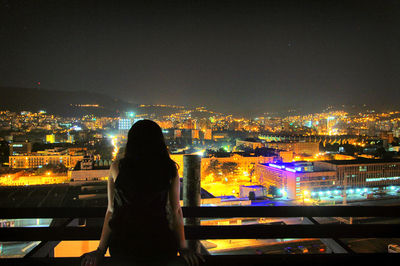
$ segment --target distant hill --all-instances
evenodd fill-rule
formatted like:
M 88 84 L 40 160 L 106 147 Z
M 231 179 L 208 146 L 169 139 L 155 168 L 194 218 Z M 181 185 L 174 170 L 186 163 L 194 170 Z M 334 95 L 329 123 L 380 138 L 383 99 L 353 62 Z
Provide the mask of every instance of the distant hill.
M 112 98 L 109 96 L 103 94 L 84 91 L 60 91 L 43 89 L 31 88 L 0 87 L 0 110 L 8 110 L 18 112 L 26 110 L 36 112 L 43 109 L 49 113 L 64 116 L 80 116 L 88 114 L 92 114 L 102 116 L 118 116 L 120 112 L 131 109 L 135 110 L 137 105 L 130 104 L 119 99 Z
M 137 115 L 138 114 L 144 114 L 148 116 L 149 117 L 159 117 L 168 116 L 172 114 L 183 113 L 187 112 L 189 109 L 190 111 L 191 118 L 195 118 L 199 119 L 204 118 L 208 118 L 215 115 L 219 115 L 221 113 L 214 113 L 216 112 L 206 110 L 204 107 L 197 108 L 195 107 L 182 106 L 166 105 L 141 105 L 136 108 Z

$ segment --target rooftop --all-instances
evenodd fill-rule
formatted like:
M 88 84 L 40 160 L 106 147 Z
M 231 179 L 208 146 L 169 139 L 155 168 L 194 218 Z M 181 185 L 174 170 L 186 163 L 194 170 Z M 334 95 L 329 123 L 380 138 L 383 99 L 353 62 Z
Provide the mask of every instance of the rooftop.
M 324 162 L 333 164 L 338 165 L 345 165 L 364 164 L 371 164 L 390 163 L 400 163 L 400 160 L 398 159 L 374 159 L 362 158 L 358 158 L 354 160 L 332 160 L 322 161 Z

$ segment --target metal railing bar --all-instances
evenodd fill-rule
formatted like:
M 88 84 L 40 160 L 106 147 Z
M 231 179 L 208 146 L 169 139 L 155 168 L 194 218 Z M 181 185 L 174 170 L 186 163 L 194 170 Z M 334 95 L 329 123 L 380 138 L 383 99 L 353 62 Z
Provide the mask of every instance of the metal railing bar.
M 391 265 L 400 258 L 400 254 L 390 253 L 365 253 L 361 254 L 293 254 L 289 255 L 285 254 L 244 255 L 220 255 L 216 256 L 204 255 L 206 263 L 204 264 L 209 266 L 214 265 L 218 266 L 223 265 L 300 265 L 347 265 L 348 263 L 358 265 L 371 265 L 375 262 L 377 262 L 381 265 Z M 10 258 L 0 259 L 0 265 L 80 265 L 80 257 L 70 257 L 68 258 Z M 121 265 L 117 262 L 113 262 L 112 258 L 106 257 L 103 262 L 103 265 Z
M 263 239 L 288 238 L 384 238 L 395 238 L 400 237 L 400 225 L 388 224 L 358 224 L 354 225 L 340 224 L 326 224 L 322 225 L 253 225 L 231 226 L 185 226 L 185 234 L 188 239 Z M 0 241 L 34 241 L 38 240 L 45 241 L 70 240 L 98 240 L 101 232 L 101 227 L 73 227 L 55 228 L 51 227 L 49 228 L 0 228 Z
M 223 206 L 219 207 L 182 207 L 183 211 L 184 217 L 221 218 L 244 217 L 400 217 L 400 206 L 228 206 L 230 207 Z M 104 217 L 106 211 L 106 207 L 90 207 L 80 208 L 72 207 L 52 208 L 43 207 L 39 208 L 0 208 L 0 219 L 37 218 L 100 218 Z

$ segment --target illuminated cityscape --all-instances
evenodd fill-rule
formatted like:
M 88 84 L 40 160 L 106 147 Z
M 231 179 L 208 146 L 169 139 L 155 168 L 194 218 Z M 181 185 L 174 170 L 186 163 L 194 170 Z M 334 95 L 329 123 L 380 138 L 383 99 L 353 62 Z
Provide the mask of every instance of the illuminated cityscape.
M 1 187 L 65 185 L 83 188 L 92 184 L 105 184 L 111 162 L 121 156 L 128 131 L 132 124 L 141 119 L 154 119 L 161 126 L 173 160 L 179 165 L 179 174 L 183 177 L 183 155 L 188 154 L 201 154 L 201 187 L 213 197 L 202 199 L 202 206 L 242 206 L 279 204 L 288 205 L 327 205 L 376 200 L 381 197 L 392 201 L 400 198 L 400 158 L 399 153 L 400 111 L 381 113 L 369 112 L 352 114 L 342 111 L 334 111 L 304 115 L 274 116 L 247 118 L 213 112 L 204 107 L 190 109 L 183 106 L 153 105 L 141 105 L 125 112 L 121 116 L 105 117 L 90 115 L 79 117 L 66 117 L 49 114 L 44 111 L 0 112 L 1 160 L 2 164 L 0 182 Z M 75 196 L 82 202 L 97 201 L 100 205 L 106 202 L 104 187 L 101 193 L 92 193 Z M 221 240 L 214 240 L 210 251 L 229 250 L 229 245 Z M 247 224 L 250 220 L 244 218 L 227 220 L 222 219 L 216 224 Z M 269 246 L 269 242 L 237 242 L 237 246 L 248 244 Z M 57 250 L 63 254 L 72 247 L 63 243 Z M 151 108 L 164 109 L 161 116 Z M 216 223 L 204 220 L 203 225 Z M 259 219 L 256 223 L 266 223 Z
M 92 115 L 86 115 L 82 117 L 65 117 L 48 114 L 43 110 L 38 112 L 28 111 L 19 112 L 0 111 L 2 150 L 7 151 L 2 154 L 3 173 L 0 178 L 2 184 L 44 184 L 69 182 L 68 175 L 88 154 L 96 164 L 109 165 L 117 156 L 118 150 L 125 145 L 127 132 L 133 123 L 141 119 L 153 119 L 162 127 L 172 158 L 178 163 L 181 177 L 183 175 L 183 154 L 202 154 L 202 186 L 215 196 L 225 196 L 232 195 L 239 197 L 240 186 L 263 185 L 268 190 L 273 183 L 277 190 L 288 192 L 286 177 L 279 181 L 268 180 L 266 176 L 272 164 L 279 165 L 274 168 L 288 170 L 297 168 L 281 166 L 277 163 L 306 162 L 313 170 L 304 171 L 316 173 L 316 161 L 353 160 L 357 165 L 362 163 L 361 159 L 369 160 L 368 164 L 385 159 L 396 164 L 396 158 L 399 158 L 400 112 L 396 111 L 377 113 L 373 111 L 353 114 L 343 111 L 334 111 L 303 115 L 257 117 L 250 119 L 211 111 L 204 107 L 189 109 L 182 106 L 156 105 L 140 105 L 133 110 L 127 111 L 121 117 L 99 117 Z M 399 174 L 386 171 L 385 175 L 368 176 L 369 180 L 376 178 L 384 178 L 387 186 L 396 185 Z M 58 169 L 57 178 L 50 178 L 41 171 L 41 167 L 56 168 L 62 166 L 63 170 Z M 309 190 L 309 195 L 315 194 L 309 189 L 298 188 L 296 197 L 292 192 L 287 195 L 295 200 Z M 328 187 L 343 186 L 336 173 Z M 163 114 L 159 116 L 154 108 L 163 109 Z M 49 170 L 51 177 L 56 176 Z M 82 104 L 83 108 L 90 104 Z
M 190 253 L 179 251 L 179 257 L 201 253 L 208 258 L 221 257 L 231 261 L 211 265 L 234 265 L 235 255 L 249 255 L 249 263 L 258 259 L 252 255 L 311 254 L 347 255 L 400 253 L 399 225 L 400 189 L 400 77 L 399 52 L 400 4 L 393 0 L 380 2 L 351 0 L 345 1 L 242 1 L 185 1 L 181 4 L 170 1 L 135 3 L 131 1 L 116 3 L 97 1 L 0 0 L 0 197 L 2 216 L 0 220 L 0 265 L 3 259 L 27 259 L 77 258 L 99 246 L 95 233 L 103 226 L 104 214 L 95 213 L 109 207 L 111 191 L 110 167 L 125 155 L 128 132 L 134 123 L 146 119 L 156 122 L 162 130 L 170 157 L 177 164 L 180 181 L 174 183 L 181 197 L 169 197 L 182 205 L 183 227 Z M 139 188 L 144 196 L 135 198 L 138 204 L 147 204 L 156 186 L 152 182 Z M 43 230 L 39 240 L 23 230 L 31 227 L 61 230 L 56 234 Z M 156 169 L 161 166 L 151 143 L 142 143 L 153 157 L 150 165 Z M 332 256 L 334 264 L 352 264 L 346 257 Z M 292 264 L 313 262 L 315 258 L 303 259 Z M 352 260 L 368 261 L 368 257 L 352 256 Z M 364 207 L 383 216 L 369 216 Z M 397 210 L 392 218 L 385 210 L 391 208 Z M 70 229 L 72 234 L 55 240 Z M 284 266 L 286 258 L 276 257 Z

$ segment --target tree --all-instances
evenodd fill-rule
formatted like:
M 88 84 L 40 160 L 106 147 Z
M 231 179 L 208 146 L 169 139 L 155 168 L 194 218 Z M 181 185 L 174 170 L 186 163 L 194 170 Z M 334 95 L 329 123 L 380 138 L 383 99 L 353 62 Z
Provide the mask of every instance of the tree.
M 273 196 L 274 197 L 278 196 L 279 192 L 278 194 L 278 188 L 272 185 L 270 187 L 269 185 L 268 194 L 269 194 Z
M 37 175 L 43 175 L 47 173 L 47 172 L 58 173 L 63 173 L 67 172 L 68 169 L 67 168 L 64 164 L 59 163 L 57 164 L 48 164 L 42 167 L 37 169 L 35 172 Z
M 227 162 L 223 163 L 221 167 L 221 172 L 222 170 L 223 175 L 234 174 L 237 168 L 237 163 L 233 162 Z
M 209 164 L 205 170 L 205 175 L 213 174 L 214 176 L 218 176 L 220 169 L 220 164 L 218 160 L 212 159 Z
M 374 155 L 377 157 L 383 158 L 386 152 L 385 148 L 381 147 L 378 147 L 375 152 Z
M 110 141 L 107 139 L 101 141 L 100 142 L 95 144 L 94 148 L 97 154 L 99 154 L 102 159 L 105 160 L 110 160 L 112 159 L 112 155 L 114 148 Z
M 254 151 L 256 156 L 262 156 L 267 157 L 276 156 L 275 149 L 264 147 L 260 148 L 256 148 Z

